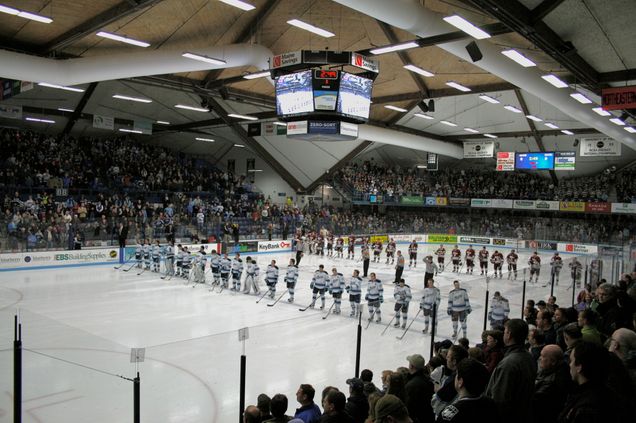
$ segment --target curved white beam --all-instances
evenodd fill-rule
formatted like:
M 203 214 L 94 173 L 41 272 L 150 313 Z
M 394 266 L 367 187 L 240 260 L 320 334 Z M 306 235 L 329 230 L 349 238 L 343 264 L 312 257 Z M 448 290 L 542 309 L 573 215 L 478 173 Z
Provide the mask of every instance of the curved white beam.
M 544 73 L 535 68 L 524 68 L 502 55 L 500 48 L 485 39 L 477 42 L 484 58 L 473 64 L 517 86 L 552 105 L 577 120 L 636 150 L 636 136 L 628 133 L 620 127 L 593 112 L 591 106 L 580 104 L 569 96 L 573 92 L 570 88 L 557 89 L 540 78 Z M 442 16 L 423 7 L 418 0 L 333 0 L 336 2 L 379 20 L 422 37 L 428 37 L 457 30 L 442 20 Z M 465 48 L 467 41 L 458 41 L 437 45 L 441 48 L 470 63 L 471 59 Z
M 461 159 L 463 158 L 463 148 L 456 144 L 402 132 L 400 131 L 367 124 L 368 125 L 360 125 L 358 137 L 365 140 L 423 151 L 434 153 L 445 156 Z
M 253 44 L 236 44 L 226 46 L 191 49 L 190 52 L 227 61 L 221 66 L 181 57 L 185 50 L 159 50 L 59 60 L 22 54 L 0 49 L 0 77 L 19 80 L 49 83 L 66 86 L 70 86 L 93 82 L 154 75 L 179 73 L 247 66 L 253 66 L 259 69 L 268 69 L 272 53 L 268 48 Z

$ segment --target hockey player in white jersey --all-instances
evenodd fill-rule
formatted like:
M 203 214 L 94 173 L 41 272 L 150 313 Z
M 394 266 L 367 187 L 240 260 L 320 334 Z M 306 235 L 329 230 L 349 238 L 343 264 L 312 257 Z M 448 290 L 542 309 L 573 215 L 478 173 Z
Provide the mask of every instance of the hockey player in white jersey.
M 154 272 L 159 273 L 160 271 L 160 264 L 161 248 L 160 241 L 155 239 L 155 243 L 154 243 L 151 248 L 152 266 L 151 271 Z
M 381 303 L 383 303 L 383 289 L 382 282 L 378 279 L 376 279 L 376 275 L 373 271 L 369 274 L 369 278 L 367 288 L 367 292 L 365 296 L 367 303 L 369 311 L 369 316 L 368 320 L 372 321 L 374 316 L 376 316 L 376 322 L 379 323 L 381 322 Z
M 191 253 L 188 249 L 187 246 L 183 246 L 182 268 L 182 277 L 185 279 L 189 279 L 191 270 L 192 257 Z
M 150 241 L 146 238 L 142 247 L 144 264 L 146 270 L 150 269 L 150 252 L 151 248 Z
M 551 272 L 555 279 L 555 284 L 558 285 L 559 281 L 560 272 L 563 266 L 563 262 L 561 257 L 560 257 L 558 252 L 555 252 L 553 258 L 552 256 L 550 264 L 551 266 Z
M 273 299 L 275 295 L 276 291 L 276 285 L 278 281 L 279 274 L 279 270 L 276 264 L 276 260 L 272 260 L 268 266 L 266 272 L 265 281 L 267 286 L 269 290 L 269 297 Z
M 354 270 L 352 276 L 349 281 L 349 285 L 345 288 L 349 294 L 349 299 L 351 308 L 350 317 L 356 316 L 360 311 L 361 296 L 361 292 L 362 278 L 359 277 L 359 270 Z
M 232 266 L 232 260 L 229 258 L 227 253 L 225 253 L 220 261 L 220 269 L 221 285 L 223 288 L 227 288 L 229 284 L 229 280 L 231 272 Z
M 167 245 L 164 246 L 162 254 L 164 258 L 165 267 L 166 271 L 165 272 L 166 276 L 174 276 L 174 266 L 175 250 L 174 241 L 170 240 Z
M 219 285 L 221 278 L 220 269 L 221 257 L 216 250 L 212 250 L 210 260 L 210 267 L 213 278 L 212 285 Z
M 205 283 L 205 267 L 207 262 L 207 258 L 204 247 L 202 245 L 200 249 L 197 253 L 194 258 L 194 283 Z
M 437 327 L 438 318 L 437 317 L 437 312 L 439 309 L 441 298 L 440 290 L 434 286 L 434 280 L 430 278 L 427 282 L 427 285 L 423 292 L 423 295 L 420 304 L 420 308 L 424 315 L 425 327 L 423 333 L 428 333 L 429 327 L 429 319 L 433 317 L 433 313 L 435 310 L 435 327 Z
M 403 278 L 399 280 L 399 283 L 395 287 L 394 294 L 394 298 L 396 301 L 394 308 L 396 321 L 394 325 L 396 327 L 400 327 L 400 313 L 402 318 L 402 329 L 406 328 L 407 317 L 409 305 L 412 297 L 410 286 L 405 284 L 405 280 Z
M 246 259 L 245 268 L 246 274 L 245 283 L 245 287 L 243 291 L 244 294 L 249 294 L 253 290 L 255 294 L 261 294 L 258 285 L 258 274 L 259 268 L 254 259 L 253 261 L 249 255 Z
M 329 284 L 328 289 L 334 300 L 334 307 L 333 314 L 340 314 L 341 310 L 341 302 L 342 294 L 345 288 L 345 282 L 343 274 L 338 272 L 336 268 L 333 268 L 331 276 L 329 280 Z
M 459 281 L 455 280 L 453 283 L 455 288 L 449 292 L 447 314 L 452 318 L 453 333 L 452 338 L 457 338 L 458 321 L 461 322 L 461 327 L 464 337 L 467 337 L 467 315 L 471 313 L 472 310 L 467 292 L 466 290 L 460 287 Z
M 312 301 L 309 307 L 314 308 L 317 297 L 320 295 L 321 301 L 321 305 L 320 310 L 324 309 L 325 305 L 325 294 L 327 287 L 329 277 L 328 273 L 324 269 L 324 267 L 321 263 L 318 270 L 314 274 L 313 278 L 310 284 L 310 287 L 313 291 L 312 297 Z
M 490 310 L 488 314 L 488 319 L 490 322 L 491 329 L 496 330 L 494 329 L 500 330 L 504 327 L 504 323 L 508 318 L 510 310 L 509 303 L 507 299 L 502 296 L 499 291 L 496 291 L 493 298 L 491 302 Z
M 288 290 L 289 296 L 287 301 L 291 303 L 294 301 L 295 287 L 297 282 L 298 276 L 298 268 L 295 264 L 295 259 L 290 259 L 287 269 L 285 277 L 286 286 Z
M 240 258 L 240 254 L 236 253 L 234 260 L 232 262 L 232 271 L 231 269 L 232 274 L 233 286 L 230 290 L 238 292 L 241 290 L 241 279 L 244 267 L 242 259 Z
M 185 254 L 183 250 L 182 244 L 178 244 L 177 247 L 175 256 L 176 264 L 176 270 L 175 275 L 179 277 L 182 276 L 183 270 L 183 258 Z
M 535 278 L 535 283 L 538 282 L 539 274 L 540 276 L 541 263 L 541 259 L 536 251 L 535 251 L 531 257 L 529 258 L 528 263 L 530 267 L 530 276 L 529 281 L 532 282 L 533 280 L 533 275 Z
M 135 259 L 137 268 L 141 269 L 142 267 L 143 253 L 143 242 L 139 239 L 136 247 L 135 250 Z

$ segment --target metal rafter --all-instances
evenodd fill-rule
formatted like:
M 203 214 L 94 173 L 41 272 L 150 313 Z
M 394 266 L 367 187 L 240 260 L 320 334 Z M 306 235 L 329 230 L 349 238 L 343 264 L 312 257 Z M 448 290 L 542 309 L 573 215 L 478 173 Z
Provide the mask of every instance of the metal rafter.
M 79 119 L 87 103 L 93 94 L 99 82 L 92 82 L 88 87 L 83 94 L 81 98 L 67 122 L 62 132 L 62 136 L 70 133 L 78 119 Z
M 471 87 L 471 92 L 462 92 L 453 88 L 429 89 L 430 98 L 438 99 L 439 98 L 460 96 L 467 95 L 471 95 L 489 92 L 497 92 L 514 90 L 514 89 L 518 88 L 514 85 L 506 82 L 502 83 L 487 84 Z M 420 92 L 409 92 L 411 93 L 393 94 L 373 98 L 373 104 L 380 104 L 421 99 L 422 97 Z
M 227 122 L 222 118 L 219 117 L 181 124 L 170 125 L 166 125 L 162 130 L 156 132 L 181 131 L 185 131 L 204 127 L 223 126 Z M 277 117 L 276 111 L 266 111 L 268 112 L 252 113 L 250 115 L 258 118 L 259 120 L 270 119 Z M 205 96 L 209 99 L 211 97 Z
M 532 9 L 531 21 L 536 22 L 542 20 L 562 3 L 565 0 L 544 0 L 538 5 Z
M 489 132 L 499 138 L 510 138 L 533 137 L 536 132 L 528 131 L 511 131 L 507 132 Z M 568 129 L 576 135 L 589 134 L 596 134 L 601 132 L 594 128 L 578 128 L 576 129 Z M 548 136 L 561 136 L 563 135 L 560 129 L 558 130 L 535 130 L 541 137 Z M 484 134 L 467 134 L 459 136 L 462 140 L 475 139 L 484 139 Z
M 40 52 L 45 53 L 62 49 L 74 42 L 104 27 L 125 17 L 161 2 L 163 0 L 137 0 L 135 1 L 123 1 L 91 18 L 57 37 L 39 48 Z
M 332 175 L 339 170 L 345 166 L 358 155 L 371 145 L 374 143 L 370 141 L 366 140 L 363 141 L 340 160 L 307 187 L 305 191 L 308 193 L 312 192 L 329 177 L 330 173 Z

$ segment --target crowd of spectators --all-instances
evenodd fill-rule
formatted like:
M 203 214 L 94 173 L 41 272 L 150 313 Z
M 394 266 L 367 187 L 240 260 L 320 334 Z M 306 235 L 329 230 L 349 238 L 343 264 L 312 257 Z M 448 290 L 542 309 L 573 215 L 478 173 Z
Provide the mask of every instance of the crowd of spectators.
M 428 362 L 418 353 L 410 355 L 394 369 L 383 370 L 375 381 L 373 371 L 365 368 L 358 377 L 346 379 L 347 389 L 344 393 L 334 386 L 324 386 L 318 398 L 316 388 L 310 384 L 301 384 L 296 392 L 297 407 L 283 394 L 257 396 L 257 404 L 246 407 L 243 418 L 244 423 L 282 422 L 305 423 L 395 423 L 464 422 L 487 421 L 493 423 L 573 423 L 632 422 L 635 416 L 636 378 L 636 273 L 623 275 L 617 284 L 602 283 L 593 293 L 588 285 L 578 296 L 592 299 L 568 308 L 560 307 L 553 296 L 547 302 L 528 300 L 524 312 L 524 319 L 506 319 L 503 324 L 482 332 L 482 342 L 473 345 L 465 338 L 435 342 L 433 355 Z
M 561 179 L 557 186 L 549 179 L 534 173 L 488 171 L 481 169 L 447 169 L 434 172 L 421 171 L 412 167 L 406 168 L 381 166 L 369 161 L 353 163 L 338 172 L 338 177 L 353 190 L 354 194 L 377 194 L 389 197 L 413 196 L 417 195 L 465 198 L 482 198 L 577 201 L 607 202 L 609 197 L 610 187 L 613 182 L 613 175 L 603 174 L 596 176 Z M 624 186 L 626 192 L 633 193 L 633 180 Z
M 636 199 L 636 169 L 632 169 L 625 171 L 621 172 L 617 179 L 615 187 L 616 187 L 617 198 L 619 202 L 630 203 Z

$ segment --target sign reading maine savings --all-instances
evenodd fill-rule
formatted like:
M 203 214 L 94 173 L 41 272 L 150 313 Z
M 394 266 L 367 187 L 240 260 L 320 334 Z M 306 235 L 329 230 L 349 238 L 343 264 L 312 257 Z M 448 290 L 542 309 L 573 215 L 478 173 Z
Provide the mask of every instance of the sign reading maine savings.
M 0 254 L 0 269 L 36 268 L 43 266 L 60 266 L 109 262 L 115 263 L 119 261 L 119 250 L 116 248 L 108 248 L 104 249 L 84 250 L 53 251 L 20 253 Z

